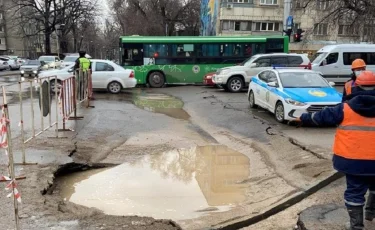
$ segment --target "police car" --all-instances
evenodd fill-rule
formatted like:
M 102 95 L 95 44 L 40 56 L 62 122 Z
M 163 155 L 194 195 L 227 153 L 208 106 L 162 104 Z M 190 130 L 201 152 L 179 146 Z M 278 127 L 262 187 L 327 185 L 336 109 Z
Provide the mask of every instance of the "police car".
M 310 112 L 316 112 L 321 110 L 326 107 L 332 107 L 340 103 L 343 95 L 334 88 L 334 83 L 324 79 L 320 73 L 311 70 L 295 69 L 275 69 L 275 68 L 260 72 L 259 74 L 253 77 L 249 85 L 248 96 L 249 103 L 251 108 L 254 108 L 258 106 L 266 109 L 273 113 L 274 113 L 276 120 L 281 123 L 288 121 L 293 121 L 303 113 Z

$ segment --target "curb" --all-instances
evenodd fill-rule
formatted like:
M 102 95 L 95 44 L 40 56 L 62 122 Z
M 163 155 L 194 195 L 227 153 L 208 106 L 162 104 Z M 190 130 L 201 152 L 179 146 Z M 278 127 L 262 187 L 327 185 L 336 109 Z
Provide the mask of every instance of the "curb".
M 223 226 L 219 226 L 210 228 L 210 229 L 231 230 L 243 228 L 255 224 L 272 216 L 299 202 L 320 190 L 328 185 L 333 182 L 343 177 L 344 175 L 338 172 L 334 172 L 334 173 L 321 181 L 311 186 L 303 192 L 299 192 L 287 200 L 267 210 L 262 213 L 252 217 L 243 219 L 238 221 L 234 221 Z

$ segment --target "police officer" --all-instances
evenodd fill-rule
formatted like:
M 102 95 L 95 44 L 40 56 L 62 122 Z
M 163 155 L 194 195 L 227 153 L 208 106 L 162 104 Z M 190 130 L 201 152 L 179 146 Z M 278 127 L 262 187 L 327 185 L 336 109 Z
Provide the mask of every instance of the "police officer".
M 89 70 L 91 70 L 91 64 L 90 60 L 85 57 L 86 53 L 85 51 L 79 51 L 79 58 L 76 60 L 74 68 L 76 70 L 80 68 L 81 68 L 83 72 L 85 72 Z
M 346 99 L 347 95 L 350 95 L 352 92 L 352 87 L 354 87 L 354 85 L 356 78 L 361 72 L 366 70 L 366 64 L 363 59 L 355 59 L 352 63 L 352 70 L 351 79 L 345 83 L 345 84 L 343 92 L 342 102 L 344 102 Z
M 346 205 L 350 218 L 350 225 L 346 229 L 364 229 L 363 213 L 363 209 L 366 204 L 365 210 L 365 219 L 371 221 L 375 219 L 375 149 L 373 145 L 375 138 L 375 76 L 373 72 L 369 71 L 364 71 L 356 78 L 355 83 L 360 89 L 352 95 L 351 99 L 332 108 L 326 108 L 319 112 L 303 114 L 298 120 L 303 124 L 321 126 L 338 125 L 335 138 L 333 149 L 334 154 L 333 159 L 333 167 L 346 175 L 347 188 L 344 195 Z M 369 189 L 369 197 L 365 203 L 365 194 Z

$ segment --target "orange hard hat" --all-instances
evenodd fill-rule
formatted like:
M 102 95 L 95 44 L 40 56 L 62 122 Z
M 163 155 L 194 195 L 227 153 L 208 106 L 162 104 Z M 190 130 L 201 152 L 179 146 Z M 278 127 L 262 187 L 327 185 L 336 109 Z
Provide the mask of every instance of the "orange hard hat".
M 352 63 L 352 70 L 362 68 L 366 68 L 366 64 L 363 59 L 355 59 Z
M 361 86 L 375 86 L 375 74 L 371 71 L 363 71 L 356 79 L 355 84 Z

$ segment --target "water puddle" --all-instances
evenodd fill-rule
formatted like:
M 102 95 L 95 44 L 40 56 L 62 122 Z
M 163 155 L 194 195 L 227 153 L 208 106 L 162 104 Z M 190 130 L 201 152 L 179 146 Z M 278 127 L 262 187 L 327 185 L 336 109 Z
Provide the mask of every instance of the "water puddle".
M 132 215 L 149 216 L 159 219 L 170 219 L 179 220 L 195 218 L 203 215 L 207 212 L 217 212 L 229 210 L 233 205 L 243 202 L 246 198 L 246 185 L 241 182 L 249 178 L 250 164 L 249 158 L 240 153 L 223 146 L 205 146 L 189 149 L 181 149 L 154 155 L 149 155 L 138 161 L 124 164 L 108 169 L 100 169 L 81 172 L 62 177 L 58 180 L 60 192 L 63 198 L 80 205 L 97 208 L 111 215 Z
M 147 94 L 143 95 L 138 95 L 138 96 L 134 98 L 133 103 L 138 107 L 145 110 L 153 112 L 158 113 L 164 114 L 173 118 L 187 120 L 191 117 L 190 116 L 183 108 L 184 103 L 182 101 L 177 98 L 168 95 L 162 94 Z

